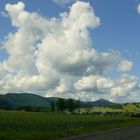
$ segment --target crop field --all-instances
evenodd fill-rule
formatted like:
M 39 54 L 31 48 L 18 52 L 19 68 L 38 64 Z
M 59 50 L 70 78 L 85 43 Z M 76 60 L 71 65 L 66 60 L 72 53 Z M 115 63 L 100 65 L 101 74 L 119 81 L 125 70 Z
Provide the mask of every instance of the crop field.
M 131 125 L 140 124 L 140 119 L 136 118 L 122 117 L 100 116 L 96 117 L 91 115 L 75 115 L 55 114 L 45 113 L 37 112 L 39 113 L 31 112 L 27 112 L 7 111 L 0 111 L 0 140 L 41 140 L 54 139 L 62 137 L 67 137 L 67 136 L 83 134 L 90 133 L 102 130 L 104 130 L 121 127 L 126 127 Z
M 62 137 L 67 137 L 67 136 L 84 134 L 91 133 L 102 130 L 104 130 L 121 127 L 126 127 L 132 125 L 134 125 L 140 123 L 140 119 L 125 117 L 117 117 L 101 116 L 96 117 L 92 115 L 75 115 L 55 114 L 44 113 L 38 112 L 39 113 L 31 112 L 26 112 L 6 111 L 0 111 L 0 140 L 43 140 L 54 139 Z

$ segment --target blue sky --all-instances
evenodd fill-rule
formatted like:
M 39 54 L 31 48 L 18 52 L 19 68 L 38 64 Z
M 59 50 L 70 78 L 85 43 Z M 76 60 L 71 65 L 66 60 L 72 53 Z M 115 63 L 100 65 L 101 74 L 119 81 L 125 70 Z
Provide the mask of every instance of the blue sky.
M 95 16 L 100 18 L 100 26 L 95 22 L 95 29 L 91 30 L 90 27 L 86 27 L 85 29 L 90 31 L 90 38 L 94 44 L 92 44 L 100 57 L 95 64 L 98 70 L 99 70 L 96 74 L 87 76 L 75 77 L 71 74 L 78 74 L 76 73 L 83 65 L 83 67 L 88 64 L 79 65 L 81 64 L 81 61 L 77 62 L 78 67 L 74 65 L 72 67 L 70 64 L 64 67 L 62 63 L 62 66 L 57 66 L 57 62 L 48 62 L 47 66 L 51 63 L 52 69 L 57 68 L 56 72 L 48 74 L 52 76 L 55 74 L 60 76 L 64 72 L 62 76 L 64 76 L 63 78 L 57 79 L 58 76 L 54 77 L 50 77 L 56 79 L 50 84 L 49 93 L 47 88 L 44 96 L 57 96 L 58 94 L 55 95 L 49 94 L 53 91 L 58 92 L 62 91 L 62 87 L 67 91 L 73 93 L 67 97 L 73 97 L 74 93 L 75 93 L 77 97 L 79 91 L 81 92 L 81 96 L 88 99 L 91 97 L 90 92 L 85 97 L 83 90 L 87 89 L 79 85 L 85 80 L 90 79 L 92 84 L 100 78 L 103 79 L 100 81 L 108 81 L 108 83 L 113 83 L 113 86 L 111 87 L 111 91 L 105 91 L 106 93 L 110 92 L 110 95 L 104 94 L 106 95 L 97 94 L 96 99 L 101 98 L 105 98 L 120 102 L 124 102 L 124 98 L 119 95 L 128 93 L 133 91 L 134 95 L 132 95 L 135 101 L 138 96 L 135 91 L 140 91 L 140 83 L 139 85 L 140 71 L 139 73 L 140 67 L 139 63 L 140 57 L 140 38 L 139 40 L 140 32 L 140 15 L 137 10 L 137 8 L 140 2 L 139 0 L 98 0 L 83 0 L 84 4 L 85 12 L 89 14 L 87 9 L 89 6 L 85 5 L 89 2 L 91 7 L 94 11 L 96 15 L 91 15 L 95 18 Z M 18 49 L 22 49 L 26 52 L 23 48 L 22 38 L 19 42 L 19 47 L 14 44 L 16 46 L 10 46 L 11 42 L 11 38 L 16 41 L 16 36 L 20 35 L 26 38 L 24 35 L 24 32 L 20 32 L 21 25 L 17 28 L 12 26 L 11 21 L 15 22 L 17 19 L 11 16 L 13 14 L 11 8 L 12 7 L 16 9 L 12 4 L 17 4 L 16 7 L 24 5 L 18 5 L 19 0 L 0 0 L 0 41 L 1 45 L 0 54 L 0 65 L 1 67 L 0 72 L 6 73 L 7 71 L 11 74 L 13 70 L 18 74 L 13 77 L 17 80 L 20 74 L 20 78 L 24 81 L 28 76 L 27 82 L 28 81 L 35 78 L 36 74 L 32 73 L 33 69 L 29 69 L 32 65 L 35 60 L 26 65 L 27 64 L 22 64 L 21 69 L 18 65 L 18 61 L 15 65 L 15 57 L 20 57 L 19 54 Z M 37 20 L 40 24 L 40 17 L 44 18 L 42 26 L 46 24 L 45 20 L 50 19 L 54 17 L 65 22 L 65 20 L 60 18 L 60 13 L 67 12 L 68 15 L 70 10 L 69 7 L 74 5 L 74 0 L 65 0 L 70 2 L 66 3 L 68 4 L 57 3 L 54 1 L 64 1 L 62 0 L 41 0 L 37 1 L 33 0 L 23 0 L 20 2 L 23 2 L 25 6 L 25 10 L 33 18 L 31 14 L 33 12 L 37 12 L 39 15 Z M 132 61 L 133 63 L 133 70 L 123 70 L 126 71 L 122 74 L 117 70 L 112 72 L 112 71 L 108 73 L 109 77 L 103 77 L 103 74 L 99 73 L 102 75 L 97 74 L 100 70 L 105 69 L 114 63 L 118 63 L 120 58 L 115 53 L 113 58 L 113 53 L 109 53 L 110 58 L 106 58 L 104 63 L 104 56 L 103 52 L 110 52 L 110 49 L 120 53 L 124 60 Z M 86 91 L 96 90 L 97 93 L 101 90 L 97 88 L 103 88 L 101 92 L 103 92 L 109 86 L 103 85 L 101 87 L 91 88 Z M 8 3 L 12 6 L 8 8 L 10 16 L 8 16 L 4 6 Z M 42 31 L 42 27 L 38 27 L 38 25 L 34 25 L 35 30 L 41 30 L 42 34 L 48 35 L 43 31 Z M 45 48 L 43 45 L 45 41 L 44 37 L 42 38 L 38 35 L 42 43 L 42 47 L 45 52 Z M 71 86 L 78 91 L 74 91 L 67 90 L 66 86 Z M 27 89 L 29 90 L 32 88 L 26 88 L 32 83 L 32 86 L 35 87 L 34 82 L 24 86 L 26 87 L 20 91 Z M 56 23 L 53 30 L 57 30 L 55 35 L 57 36 L 59 29 L 55 29 L 60 23 Z M 117 84 L 119 80 L 126 81 L 123 88 L 120 81 L 120 85 Z M 13 37 L 9 37 L 4 42 L 4 38 L 10 33 L 12 33 Z M 52 56 L 56 57 L 56 59 L 62 59 L 56 56 L 61 55 L 54 52 Z M 6 41 L 9 46 L 5 49 L 1 49 L 3 48 Z M 131 69 L 132 65 L 128 62 L 126 62 L 121 65 L 127 64 L 131 66 L 127 69 Z M 10 47 L 13 47 L 13 51 L 17 51 L 15 56 L 13 54 Z M 113 77 L 114 78 L 118 78 L 117 82 L 109 79 Z M 14 91 L 17 92 L 16 90 L 19 86 L 16 82 Z M 132 80 L 134 82 L 132 87 L 128 84 Z M 51 89 L 55 84 L 61 87 L 55 87 L 55 90 Z M 80 41 L 78 45 L 83 47 L 83 53 L 85 50 Z M 28 46 L 28 40 L 26 48 L 27 50 L 33 46 Z M 81 6 L 83 4 L 77 2 L 77 6 Z M 35 66 L 40 73 L 40 64 L 39 67 Z M 39 47 L 36 40 L 32 45 L 36 42 L 36 47 Z M 42 62 L 44 58 L 49 60 L 47 56 L 41 59 Z M 30 57 L 31 56 L 27 56 L 27 62 L 28 62 L 28 57 L 30 62 Z M 54 51 L 59 48 L 54 46 Z M 77 48 L 72 48 L 76 50 L 72 54 L 76 53 Z M 32 29 L 28 32 L 32 35 Z M 39 75 L 44 76 L 41 69 L 41 73 Z M 68 85 L 62 85 L 67 81 Z M 45 89 L 40 87 L 36 90 Z M 89 38 L 87 37 L 84 42 L 86 42 Z M 76 44 L 77 43 L 73 38 L 73 42 Z M 128 85 L 128 92 L 125 85 Z M 45 80 L 46 84 L 48 82 L 46 78 Z M 4 90 L 6 88 L 0 85 Z M 57 83 L 55 83 L 56 80 L 60 81 Z M 21 24 L 19 20 L 17 24 Z M 10 53 L 10 57 L 6 50 Z M 31 73 L 32 77 L 28 77 Z M 60 96 L 64 96 L 62 92 Z M 129 97 L 126 101 L 130 101 Z M 89 64 L 94 66 L 94 63 Z M 84 29 L 85 35 L 87 33 Z M 106 67 L 100 65 L 107 65 Z M 66 54 L 62 54 L 62 55 L 67 56 Z M 123 97 L 129 96 L 128 94 Z M 97 19 L 93 19 L 97 22 Z M 122 91 L 120 94 L 118 91 Z M 23 10 L 21 7 L 21 12 Z M 25 29 L 27 28 L 25 24 Z M 128 74 L 131 76 L 126 76 Z M 116 90 L 114 93 L 114 88 Z M 24 56 L 23 59 L 26 59 Z M 45 65 L 45 62 L 42 64 Z M 55 39 L 53 43 L 56 41 Z M 46 55 L 48 55 L 46 51 Z M 6 71 L 2 72 L 6 69 Z
M 97 30 L 91 31 L 91 33 L 93 40 L 94 46 L 97 50 L 101 51 L 105 51 L 110 49 L 114 49 L 118 51 L 126 58 L 133 61 L 134 63 L 134 71 L 133 69 L 134 74 L 140 77 L 140 72 L 139 74 L 140 67 L 139 63 L 140 57 L 140 38 L 139 40 L 140 32 L 140 16 L 137 11 L 137 6 L 139 3 L 139 1 L 133 0 L 119 0 L 115 1 L 111 0 L 84 0 L 90 3 L 92 7 L 93 5 L 96 15 L 100 17 L 101 21 L 101 26 L 96 29 Z M 26 5 L 26 9 L 31 12 L 36 11 L 38 11 L 42 16 L 51 17 L 58 17 L 60 12 L 64 12 L 64 11 L 68 10 L 69 5 L 65 6 L 61 6 L 57 4 L 52 0 L 46 0 L 48 1 L 42 0 L 37 1 L 31 0 L 23 0 L 23 1 Z M 1 41 L 9 32 L 14 32 L 15 28 L 12 27 L 11 22 L 9 18 L 1 17 L 0 18 L 0 27 L 2 27 L 0 33 L 0 37 Z M 0 12 L 4 11 L 5 4 L 8 3 L 13 3 L 13 4 L 18 2 L 18 0 L 1 0 L 0 3 Z M 6 58 L 7 58 L 7 54 L 2 49 L 0 52 L 0 61 L 1 61 Z

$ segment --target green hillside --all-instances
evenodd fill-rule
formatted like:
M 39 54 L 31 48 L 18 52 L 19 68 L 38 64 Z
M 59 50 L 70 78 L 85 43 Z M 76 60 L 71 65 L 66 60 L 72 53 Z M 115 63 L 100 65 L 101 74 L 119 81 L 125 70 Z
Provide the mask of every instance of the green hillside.
M 28 93 L 8 93 L 4 95 L 0 95 L 0 107 L 10 107 L 8 106 L 16 107 L 23 106 L 40 107 L 49 107 L 51 103 L 52 102 L 56 103 L 59 98 L 55 97 L 51 97 L 47 98 L 40 96 Z M 82 100 L 81 105 L 82 107 L 93 106 L 110 106 L 115 104 L 113 103 L 112 103 L 106 100 L 101 99 L 101 100 L 90 102 L 83 102 Z M 74 101 L 76 101 L 75 99 Z
M 13 93 L 7 93 L 9 94 L 1 95 L 0 98 L 0 106 L 3 105 L 1 106 L 6 106 L 7 104 L 7 106 L 11 105 L 12 107 L 25 106 L 40 107 L 48 107 L 53 100 L 54 100 L 53 98 L 51 99 L 42 97 L 37 95 L 26 93 L 19 94 Z
M 59 98 L 55 97 L 50 97 L 48 98 L 32 94 L 28 93 L 7 93 L 9 94 L 1 95 L 0 96 L 0 108 L 8 109 L 17 108 L 27 107 L 40 108 L 46 108 L 50 107 L 51 103 L 54 102 L 56 108 L 56 104 Z M 109 101 L 102 99 L 99 100 L 90 102 L 85 102 L 81 101 L 79 107 L 81 108 L 80 110 L 81 114 L 83 112 L 103 112 L 101 113 L 110 112 L 127 112 L 132 113 L 132 112 L 136 113 L 140 113 L 140 105 L 139 103 L 135 103 L 119 104 L 113 103 Z M 76 100 L 72 100 L 75 102 L 76 104 Z M 64 100 L 66 100 L 65 98 Z
M 89 106 L 113 106 L 117 105 L 117 103 L 113 103 L 109 101 L 104 99 L 102 99 L 92 102 L 87 102 Z

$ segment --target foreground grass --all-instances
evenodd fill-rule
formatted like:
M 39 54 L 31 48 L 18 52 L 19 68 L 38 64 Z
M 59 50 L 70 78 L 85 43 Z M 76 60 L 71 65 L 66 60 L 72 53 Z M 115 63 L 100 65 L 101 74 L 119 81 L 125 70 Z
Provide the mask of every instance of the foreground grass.
M 110 129 L 114 128 L 125 127 L 133 125 L 140 124 L 140 119 L 125 117 L 111 117 L 107 116 L 101 117 L 97 117 L 90 115 L 66 115 L 58 114 L 38 113 L 23 112 L 9 111 L 0 111 L 0 140 L 43 140 L 54 139 L 56 138 L 82 134 L 91 133 L 97 131 Z

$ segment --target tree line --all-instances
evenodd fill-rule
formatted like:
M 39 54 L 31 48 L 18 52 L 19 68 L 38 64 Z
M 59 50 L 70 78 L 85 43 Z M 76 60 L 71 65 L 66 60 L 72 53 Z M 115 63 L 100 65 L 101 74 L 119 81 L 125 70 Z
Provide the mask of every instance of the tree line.
M 81 103 L 80 102 L 79 100 L 76 101 L 72 99 L 66 99 L 68 100 L 64 99 L 58 99 L 58 101 L 56 103 L 52 101 L 51 104 L 51 108 L 52 112 L 58 111 L 59 112 L 65 112 L 63 111 L 67 110 L 72 113 L 76 108 L 80 108 Z

